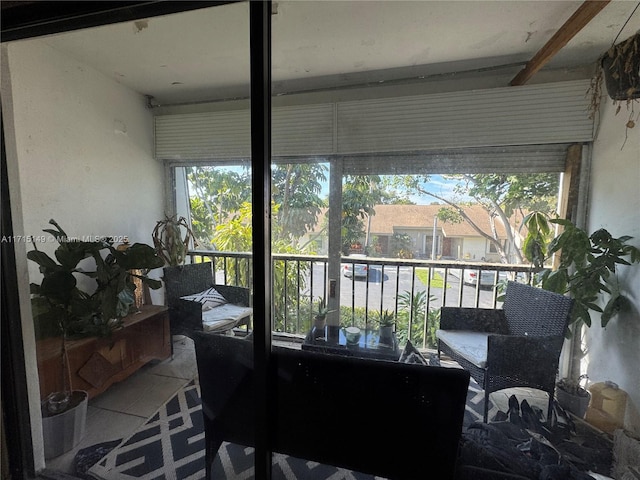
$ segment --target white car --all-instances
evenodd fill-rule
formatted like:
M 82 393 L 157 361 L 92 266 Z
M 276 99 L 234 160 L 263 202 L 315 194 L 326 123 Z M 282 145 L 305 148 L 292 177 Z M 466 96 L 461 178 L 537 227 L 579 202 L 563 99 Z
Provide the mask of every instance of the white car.
M 495 271 L 483 271 L 479 272 L 478 270 L 470 269 L 465 269 L 464 271 L 463 278 L 464 284 L 471 285 L 478 285 L 478 277 L 480 274 L 480 286 L 491 286 L 495 285 Z
M 367 278 L 368 274 L 368 265 L 364 264 L 352 263 L 344 263 L 343 266 L 343 275 L 350 278 L 352 277 L 359 278 Z M 348 258 L 366 258 L 366 256 L 361 254 L 353 254 Z

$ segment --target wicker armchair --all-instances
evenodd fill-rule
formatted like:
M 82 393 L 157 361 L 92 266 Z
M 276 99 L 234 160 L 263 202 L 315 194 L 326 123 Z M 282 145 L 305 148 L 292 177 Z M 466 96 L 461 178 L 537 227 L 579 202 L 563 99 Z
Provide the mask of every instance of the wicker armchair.
M 210 262 L 164 267 L 164 279 L 166 300 L 169 310 L 171 335 L 184 335 L 191 337 L 193 332 L 207 330 L 206 325 L 203 324 L 203 312 L 205 317 L 209 314 L 203 311 L 200 303 L 183 299 L 182 297 L 199 293 L 213 286 L 232 306 L 250 307 L 250 293 L 248 289 L 243 287 L 214 284 L 212 266 Z M 219 333 L 241 325 L 245 325 L 250 328 L 251 309 L 244 309 L 243 317 L 231 322 L 226 322 L 223 328 L 216 329 L 214 333 Z
M 485 391 L 484 422 L 487 422 L 489 397 L 492 392 L 511 387 L 528 387 L 546 391 L 549 395 L 548 421 L 551 416 L 559 358 L 574 300 L 562 295 L 514 282 L 508 282 L 503 310 L 447 307 L 441 309 L 440 329 L 437 333 L 438 339 L 438 354 L 445 353 L 467 370 Z

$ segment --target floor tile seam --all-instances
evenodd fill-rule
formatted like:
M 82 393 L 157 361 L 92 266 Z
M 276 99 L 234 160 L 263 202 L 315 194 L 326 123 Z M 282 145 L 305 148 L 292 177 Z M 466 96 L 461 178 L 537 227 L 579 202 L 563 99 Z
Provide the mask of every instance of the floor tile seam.
M 176 379 L 188 381 L 192 379 L 192 377 L 176 376 L 164 373 L 165 374 L 161 373 L 148 372 L 147 374 L 153 376 L 161 377 L 166 378 Z
M 119 410 L 112 408 L 100 407 L 96 406 L 92 406 L 92 408 L 106 412 L 111 413 L 116 413 L 129 416 L 143 419 L 147 419 L 148 417 L 149 416 L 138 415 L 134 413 L 128 412 L 130 411 Z

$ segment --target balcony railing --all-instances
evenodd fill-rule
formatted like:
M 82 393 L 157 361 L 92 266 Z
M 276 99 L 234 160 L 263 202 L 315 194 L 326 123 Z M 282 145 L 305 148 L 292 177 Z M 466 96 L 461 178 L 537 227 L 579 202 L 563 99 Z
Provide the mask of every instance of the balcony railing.
M 401 342 L 407 339 L 424 348 L 433 346 L 439 319 L 439 310 L 442 305 L 465 307 L 500 308 L 500 284 L 509 279 L 530 284 L 533 275 L 532 266 L 462 261 L 439 261 L 411 259 L 342 257 L 340 271 L 340 325 L 356 325 L 362 328 L 375 328 L 379 313 L 387 309 L 397 316 L 396 333 Z M 304 336 L 311 326 L 315 305 L 320 297 L 328 298 L 328 258 L 324 256 L 273 254 L 275 331 Z M 192 262 L 210 261 L 213 265 L 216 283 L 252 287 L 252 253 L 193 250 L 188 253 Z

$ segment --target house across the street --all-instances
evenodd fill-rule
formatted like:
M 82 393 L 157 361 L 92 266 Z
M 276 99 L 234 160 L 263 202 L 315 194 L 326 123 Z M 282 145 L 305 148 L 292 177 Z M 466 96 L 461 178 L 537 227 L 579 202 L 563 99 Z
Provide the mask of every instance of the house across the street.
M 454 260 L 473 260 L 500 263 L 502 259 L 494 243 L 481 234 L 467 221 L 447 222 L 437 219 L 438 212 L 446 206 L 441 204 L 429 205 L 376 205 L 374 209 L 376 214 L 365 220 L 367 230 L 358 244 L 354 246 L 352 253 L 368 253 L 375 256 L 392 257 L 397 256 L 398 244 L 402 244 L 412 258 L 430 259 L 435 254 L 435 259 Z M 518 263 L 513 254 L 513 249 L 507 235 L 505 227 L 499 216 L 490 217 L 486 210 L 480 205 L 464 206 L 465 215 L 482 231 L 488 234 L 495 232 L 497 239 L 507 252 L 510 262 Z M 327 211 L 323 211 L 314 231 L 303 239 L 303 243 L 320 232 L 325 222 L 324 217 Z M 317 253 L 326 255 L 326 237 L 320 235 L 316 240 Z M 521 215 L 513 215 L 512 225 L 517 233 L 523 219 Z M 517 234 L 514 241 L 519 243 L 521 239 Z

